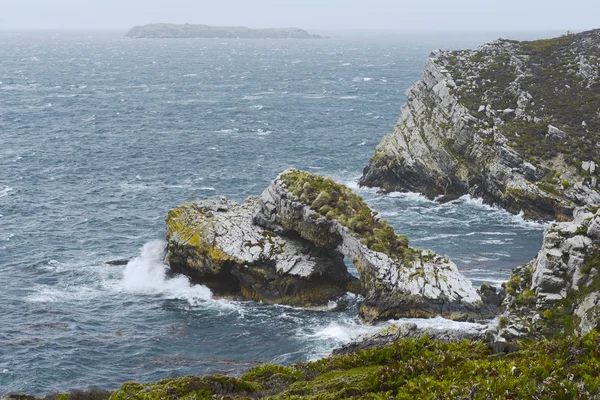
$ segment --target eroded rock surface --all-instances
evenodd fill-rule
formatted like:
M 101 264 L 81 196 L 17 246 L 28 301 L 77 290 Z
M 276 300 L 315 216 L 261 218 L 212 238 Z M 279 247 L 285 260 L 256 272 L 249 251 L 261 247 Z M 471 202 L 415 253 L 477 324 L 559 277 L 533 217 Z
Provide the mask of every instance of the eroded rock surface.
M 515 337 L 577 332 L 584 334 L 598 327 L 600 322 L 600 230 L 600 212 L 597 207 L 583 207 L 575 210 L 573 222 L 553 223 L 548 226 L 544 235 L 543 246 L 535 259 L 530 263 L 513 271 L 511 280 L 505 284 L 507 295 L 503 304 L 506 310 L 505 314 L 500 318 L 500 334 L 510 339 Z
M 422 79 L 407 91 L 407 102 L 402 106 L 401 117 L 392 134 L 384 137 L 364 171 L 360 184 L 392 191 L 415 191 L 444 200 L 450 200 L 466 194 L 483 198 L 487 203 L 499 205 L 515 213 L 521 211 L 533 219 L 570 219 L 576 205 L 600 204 L 598 165 L 600 158 L 600 115 L 597 111 L 600 107 L 600 29 L 557 38 L 532 42 L 519 42 L 502 39 L 482 46 L 475 50 L 434 52 L 426 62 Z
M 368 322 L 399 317 L 430 317 L 441 315 L 453 319 L 466 319 L 493 312 L 493 306 L 484 305 L 480 295 L 449 259 L 431 252 L 411 249 L 406 238 L 397 237 L 392 228 L 378 219 L 377 214 L 372 212 L 361 199 L 345 187 L 321 176 L 294 170 L 289 170 L 280 175 L 261 196 L 259 212 L 255 216 L 256 223 L 280 234 L 296 233 L 305 239 L 325 248 L 333 249 L 352 260 L 359 273 L 365 299 L 361 307 L 361 317 Z
M 167 218 L 168 263 L 175 272 L 181 272 L 208 286 L 218 294 L 276 303 L 307 307 L 326 306 L 329 301 L 342 296 L 348 291 L 360 292 L 365 298 L 361 306 L 361 317 L 367 322 L 400 317 L 433 317 L 438 315 L 461 320 L 490 317 L 497 310 L 498 300 L 487 290 L 483 290 L 485 300 L 449 259 L 426 250 L 416 250 L 409 247 L 407 237 L 399 235 L 348 188 L 328 178 L 295 170 L 283 172 L 265 191 L 260 198 L 250 198 L 242 205 L 225 199 L 187 203 L 171 211 Z M 360 274 L 360 284 L 349 274 L 343 261 L 345 257 L 351 259 Z
M 166 221 L 168 246 L 167 261 L 172 270 L 191 276 L 195 281 L 206 285 L 219 295 L 240 296 L 245 298 L 270 303 L 310 307 L 326 306 L 329 301 L 341 297 L 348 291 L 358 291 L 358 281 L 348 273 L 342 257 L 338 254 L 321 249 L 298 237 L 275 234 L 253 223 L 253 218 L 259 202 L 258 198 L 252 197 L 242 204 L 224 199 L 212 201 L 199 201 L 185 204 L 170 211 Z

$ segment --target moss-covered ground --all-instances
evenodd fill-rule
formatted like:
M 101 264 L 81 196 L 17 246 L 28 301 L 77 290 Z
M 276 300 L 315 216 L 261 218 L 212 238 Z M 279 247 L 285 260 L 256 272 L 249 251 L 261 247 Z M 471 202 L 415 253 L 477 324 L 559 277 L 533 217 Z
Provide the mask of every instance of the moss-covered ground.
M 600 397 L 600 335 L 593 331 L 585 336 L 572 336 L 548 340 L 521 343 L 518 351 L 508 354 L 493 354 L 482 342 L 443 343 L 426 338 L 401 340 L 388 347 L 366 350 L 343 356 L 333 356 L 317 361 L 288 366 L 266 365 L 255 368 L 239 378 L 221 376 L 172 378 L 149 384 L 126 383 L 110 396 L 110 400 L 256 399 L 417 399 L 592 399 Z
M 348 228 L 371 250 L 384 253 L 398 261 L 409 262 L 412 253 L 408 245 L 408 238 L 403 235 L 397 235 L 388 222 L 377 218 L 375 213 L 370 209 L 363 199 L 346 186 L 336 183 L 333 179 L 324 177 L 308 172 L 294 170 L 284 173 L 281 177 L 282 181 L 286 184 L 291 193 L 297 197 L 300 201 L 310 206 L 317 214 L 330 220 L 336 220 L 342 225 Z
M 566 155 L 565 162 L 576 165 L 585 160 L 600 161 L 600 149 L 596 145 L 600 137 L 600 76 L 586 78 L 582 71 L 582 63 L 597 68 L 600 58 L 600 31 L 595 30 L 578 34 L 566 34 L 556 38 L 525 42 L 503 40 L 497 45 L 484 47 L 475 51 L 454 51 L 445 61 L 445 66 L 451 73 L 457 84 L 454 92 L 460 102 L 470 110 L 473 115 L 494 124 L 484 113 L 479 111 L 480 106 L 490 104 L 493 110 L 519 109 L 519 93 L 529 93 L 531 100 L 520 107 L 529 116 L 539 118 L 535 121 L 516 118 L 514 113 L 498 114 L 505 124 L 497 126 L 510 141 L 510 145 L 523 156 L 533 162 L 552 159 L 559 154 Z M 564 138 L 551 140 L 547 137 L 549 123 L 568 133 Z

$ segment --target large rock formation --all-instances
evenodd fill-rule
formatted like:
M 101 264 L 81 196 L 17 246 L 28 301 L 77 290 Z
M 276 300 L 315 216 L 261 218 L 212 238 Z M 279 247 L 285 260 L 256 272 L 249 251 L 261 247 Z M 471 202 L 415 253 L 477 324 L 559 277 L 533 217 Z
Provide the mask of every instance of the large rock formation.
M 265 191 L 260 199 L 251 198 L 241 205 L 227 200 L 189 203 L 171 211 L 167 218 L 168 262 L 173 270 L 192 276 L 196 281 L 207 285 L 219 294 L 238 295 L 254 300 L 307 307 L 321 306 L 350 290 L 358 291 L 356 282 L 348 273 L 343 260 L 344 256 L 352 260 L 360 275 L 360 290 L 365 299 L 361 307 L 361 315 L 365 321 L 403 317 L 431 317 L 440 315 L 455 319 L 477 318 L 492 315 L 498 305 L 492 301 L 484 303 L 481 296 L 450 260 L 428 251 L 410 249 L 406 236 L 397 236 L 392 228 L 367 206 L 362 199 L 346 187 L 328 178 L 295 170 L 288 170 L 280 175 Z
M 501 335 L 509 339 L 515 337 L 577 332 L 584 334 L 600 327 L 600 214 L 597 207 L 584 207 L 575 210 L 573 222 L 554 223 L 548 226 L 544 235 L 543 247 L 534 260 L 530 263 L 513 271 L 511 278 L 505 285 L 507 295 L 502 306 L 507 310 L 500 320 L 499 330 Z
M 225 199 L 187 203 L 170 211 L 166 220 L 168 248 L 166 259 L 173 271 L 188 275 L 196 282 L 207 285 L 215 294 L 250 299 L 272 304 L 285 304 L 310 308 L 327 306 L 329 301 L 337 299 L 349 291 L 359 292 L 358 280 L 349 274 L 340 254 L 322 249 L 295 235 L 278 235 L 253 223 L 253 218 L 258 206 L 259 198 L 251 197 L 241 204 Z
M 402 115 L 392 134 L 384 137 L 364 171 L 360 184 L 390 191 L 418 191 L 432 198 L 439 197 L 450 200 L 468 193 L 514 212 L 523 211 L 529 218 L 540 219 L 571 218 L 574 206 L 600 203 L 598 190 L 600 153 L 599 141 L 600 137 L 600 29 L 553 39 L 530 42 L 519 42 L 502 39 L 482 46 L 475 50 L 434 52 L 427 61 L 422 79 L 407 91 L 407 102 L 402 107 Z
M 458 272 L 456 265 L 446 258 L 429 251 L 417 251 L 409 248 L 407 238 L 396 235 L 391 227 L 368 208 L 361 198 L 346 187 L 314 174 L 293 170 L 289 170 L 280 175 L 261 196 L 260 210 L 254 219 L 257 223 L 278 233 L 287 234 L 293 232 L 321 247 L 335 250 L 352 260 L 359 273 L 365 299 L 361 307 L 361 317 L 367 321 L 400 317 L 430 317 L 441 315 L 454 319 L 466 319 L 470 316 L 481 316 L 484 307 L 481 297 L 468 280 Z

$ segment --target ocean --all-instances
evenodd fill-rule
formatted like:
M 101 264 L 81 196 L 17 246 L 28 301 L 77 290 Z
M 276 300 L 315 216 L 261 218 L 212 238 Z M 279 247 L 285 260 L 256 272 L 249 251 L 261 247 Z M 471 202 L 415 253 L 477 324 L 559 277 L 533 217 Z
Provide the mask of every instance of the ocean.
M 408 87 L 420 78 L 425 59 L 436 48 L 470 48 L 500 35 L 495 33 L 431 34 L 355 34 L 324 40 L 139 40 L 123 38 L 121 32 L 0 32 L 0 395 L 16 392 L 42 394 L 94 387 L 113 389 L 130 379 L 145 382 L 178 375 L 215 373 L 238 374 L 261 362 L 290 363 L 322 357 L 358 335 L 382 328 L 362 325 L 356 314 L 361 297 L 349 296 L 349 308 L 343 312 L 310 312 L 288 307 L 214 299 L 206 287 L 190 284 L 185 277 L 170 276 L 162 262 L 167 211 L 186 201 L 224 196 L 240 201 L 251 195 L 259 195 L 282 170 L 292 167 L 327 175 L 353 188 L 401 233 L 409 235 L 412 246 L 448 255 L 477 287 L 484 281 L 498 286 L 509 277 L 511 269 L 530 260 L 540 248 L 543 226 L 466 197 L 441 205 L 415 193 L 378 194 L 376 190 L 359 188 L 357 182 L 377 143 L 395 124 Z M 424 326 L 462 326 L 437 317 L 415 322 Z M 114 259 L 131 259 L 126 267 L 105 264 Z

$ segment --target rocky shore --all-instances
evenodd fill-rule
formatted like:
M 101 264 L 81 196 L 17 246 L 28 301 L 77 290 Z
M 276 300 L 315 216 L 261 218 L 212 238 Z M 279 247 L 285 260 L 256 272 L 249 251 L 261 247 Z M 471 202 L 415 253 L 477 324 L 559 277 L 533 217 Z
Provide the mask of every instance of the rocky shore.
M 440 200 L 451 200 L 466 194 L 482 198 L 487 203 L 497 205 L 515 213 L 522 211 L 527 217 L 540 220 L 571 219 L 575 207 L 600 203 L 599 187 L 600 137 L 600 117 L 597 111 L 600 103 L 600 29 L 532 42 L 520 42 L 502 39 L 486 44 L 475 50 L 433 52 L 426 63 L 422 79 L 407 91 L 407 101 L 402 107 L 401 117 L 392 134 L 384 137 L 364 171 L 360 185 L 381 188 L 387 191 L 415 191 Z

